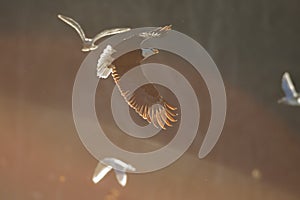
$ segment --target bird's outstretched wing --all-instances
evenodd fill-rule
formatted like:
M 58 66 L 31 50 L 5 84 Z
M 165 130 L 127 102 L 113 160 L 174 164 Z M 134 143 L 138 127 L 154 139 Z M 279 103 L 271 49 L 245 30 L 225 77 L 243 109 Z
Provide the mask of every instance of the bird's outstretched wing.
M 175 118 L 176 114 L 174 112 L 177 108 L 171 105 L 162 97 L 157 89 L 154 85 L 150 83 L 142 86 L 132 92 L 127 85 L 135 84 L 135 80 L 131 80 L 131 82 L 122 83 L 120 80 L 121 75 L 118 72 L 117 68 L 112 64 L 112 76 L 121 94 L 129 106 L 135 110 L 141 117 L 151 123 L 156 127 L 161 127 L 162 129 L 166 129 L 165 124 L 168 126 L 172 126 L 171 122 L 176 122 L 177 120 Z M 138 78 L 145 78 L 141 72 Z
M 64 16 L 59 14 L 58 17 L 60 19 L 64 22 L 72 27 L 76 30 L 80 37 L 82 41 L 85 41 L 86 37 L 84 32 L 82 28 L 81 27 L 78 22 L 77 22 L 73 19 L 69 17 Z
M 298 96 L 297 92 L 296 91 L 293 83 L 290 77 L 289 73 L 285 72 L 283 75 L 282 80 L 282 88 L 287 98 L 293 98 Z
M 173 112 L 178 108 L 172 106 L 166 102 L 163 98 L 159 93 L 156 87 L 152 84 L 146 84 L 136 90 L 131 94 L 128 92 L 123 94 L 126 101 L 142 118 L 146 119 L 149 123 L 153 123 L 154 127 L 161 127 L 162 129 L 166 129 L 165 124 L 168 126 L 172 126 L 171 122 L 175 122 L 177 121 L 174 117 L 177 115 Z
M 111 166 L 107 166 L 103 164 L 100 162 L 99 162 L 94 172 L 93 177 L 92 179 L 95 184 L 99 182 L 112 168 Z
M 125 41 L 121 43 L 116 47 L 115 47 L 117 51 L 118 51 L 123 48 L 124 50 L 124 47 L 121 47 L 125 44 L 126 46 L 128 43 L 140 45 L 140 46 L 146 41 L 152 38 L 158 38 L 164 36 L 167 32 L 171 30 L 172 25 L 168 25 L 168 26 L 159 27 L 154 29 L 150 31 L 140 33 L 131 35 L 123 40 Z
M 128 28 L 113 28 L 115 29 L 111 29 L 105 30 L 97 34 L 93 39 L 93 43 L 94 43 L 98 40 L 104 37 L 112 35 L 126 32 L 132 29 Z
M 127 176 L 126 172 L 117 170 L 114 170 L 116 177 L 117 180 L 120 185 L 124 187 L 125 185 L 126 187 L 127 180 Z

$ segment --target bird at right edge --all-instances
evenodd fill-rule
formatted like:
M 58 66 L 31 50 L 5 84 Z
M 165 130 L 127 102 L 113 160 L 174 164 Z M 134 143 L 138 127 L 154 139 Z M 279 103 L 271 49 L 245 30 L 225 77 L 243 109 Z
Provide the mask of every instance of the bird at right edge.
M 282 90 L 284 91 L 285 95 L 285 96 L 278 100 L 278 103 L 281 103 L 292 106 L 300 106 L 300 96 L 298 92 L 296 90 L 294 85 L 288 72 L 285 72 L 282 77 Z

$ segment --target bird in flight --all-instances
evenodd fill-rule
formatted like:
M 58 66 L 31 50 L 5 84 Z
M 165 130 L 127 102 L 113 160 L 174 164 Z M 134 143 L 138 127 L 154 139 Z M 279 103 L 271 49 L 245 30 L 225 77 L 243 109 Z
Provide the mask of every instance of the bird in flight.
M 58 17 L 60 19 L 64 22 L 69 25 L 76 30 L 80 37 L 83 43 L 83 46 L 81 50 L 84 52 L 86 52 L 94 50 L 98 48 L 98 45 L 95 44 L 98 40 L 104 37 L 120 33 L 126 32 L 132 29 L 128 28 L 117 28 L 105 30 L 97 34 L 94 38 L 87 38 L 83 30 L 79 24 L 78 22 L 77 22 L 73 19 L 69 17 L 64 16 L 59 14 Z
M 138 79 L 147 79 L 141 70 L 137 69 L 134 79 L 124 82 L 123 82 L 121 78 L 127 71 L 140 64 L 143 60 L 160 52 L 159 50 L 154 48 L 143 48 L 133 51 L 121 56 L 114 61 L 113 54 L 117 52 L 118 46 L 114 49 L 108 44 L 100 56 L 97 66 L 97 76 L 100 78 L 107 78 L 111 74 L 113 79 L 126 103 L 140 115 L 144 119 L 149 123 L 151 123 L 157 128 L 166 129 L 165 125 L 171 127 L 172 123 L 176 122 L 175 116 L 178 114 L 174 112 L 177 108 L 171 105 L 160 95 L 159 91 L 153 83 L 146 84 L 133 91 L 131 91 L 129 86 L 139 82 Z M 139 34 L 133 37 L 130 37 L 129 42 L 136 42 L 139 44 L 149 38 L 148 36 L 152 34 L 156 36 L 158 32 L 161 34 L 169 30 L 169 27 L 162 27 L 148 33 L 143 34 Z M 145 34 L 148 37 L 144 37 Z
M 286 96 L 278 100 L 278 103 L 282 103 L 287 105 L 296 106 L 300 106 L 300 96 L 298 92 L 296 90 L 294 85 L 288 72 L 285 72 L 282 77 L 282 88 Z
M 170 30 L 172 29 L 172 25 L 166 25 L 168 26 L 160 27 L 159 27 L 152 31 L 148 32 L 143 32 L 138 35 L 142 38 L 146 38 L 147 39 L 161 37 L 165 34 Z
M 99 162 L 95 169 L 92 180 L 95 184 L 102 180 L 105 175 L 113 169 L 115 173 L 118 182 L 122 187 L 126 186 L 127 180 L 127 176 L 126 172 L 133 172 L 137 170 L 132 166 L 118 159 L 108 157 L 110 158 L 105 158 Z

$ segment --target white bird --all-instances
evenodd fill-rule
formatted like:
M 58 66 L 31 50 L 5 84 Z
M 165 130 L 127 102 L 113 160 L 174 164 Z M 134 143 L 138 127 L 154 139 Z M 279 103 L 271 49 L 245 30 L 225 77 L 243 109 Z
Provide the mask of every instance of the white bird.
M 77 22 L 73 19 L 69 17 L 64 16 L 59 14 L 58 17 L 60 19 L 64 22 L 72 27 L 76 30 L 80 37 L 83 43 L 83 47 L 81 50 L 84 52 L 86 52 L 94 50 L 98 48 L 98 45 L 95 44 L 98 40 L 106 36 L 112 35 L 129 31 L 130 30 L 132 29 L 128 28 L 117 28 L 105 30 L 96 35 L 94 38 L 87 38 L 82 28 L 81 27 L 78 22 Z
M 133 39 L 139 41 L 140 45 L 142 45 L 146 40 L 154 38 L 160 38 L 162 37 L 172 29 L 172 25 L 165 25 L 167 26 L 159 27 L 151 31 L 147 32 L 143 32 L 136 35 L 133 35 L 123 40 L 126 40 Z
M 139 36 L 142 37 L 149 39 L 152 38 L 156 38 L 161 37 L 166 34 L 166 33 L 172 29 L 172 25 L 166 25 L 168 26 L 160 27 L 159 27 L 154 30 L 153 31 L 140 33 Z
M 120 185 L 124 187 L 126 185 L 127 181 L 127 176 L 126 172 L 133 172 L 137 170 L 132 166 L 118 159 L 114 158 L 105 158 L 99 162 L 96 168 L 92 179 L 95 184 L 102 180 L 105 175 L 110 171 L 113 169 L 115 173 L 117 180 Z
M 284 97 L 279 100 L 278 99 L 278 103 L 282 103 L 287 105 L 296 106 L 300 106 L 300 96 L 298 92 L 297 92 L 293 83 L 288 72 L 286 72 L 283 74 L 282 81 L 282 88 L 285 94 L 285 97 Z

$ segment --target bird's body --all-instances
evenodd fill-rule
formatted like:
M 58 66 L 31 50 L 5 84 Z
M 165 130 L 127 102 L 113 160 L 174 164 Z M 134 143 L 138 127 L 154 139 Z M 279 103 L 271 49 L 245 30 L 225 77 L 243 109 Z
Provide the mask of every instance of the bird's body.
M 103 61 L 98 63 L 98 77 L 107 77 L 105 73 L 99 73 L 100 72 L 111 69 L 111 73 L 115 83 L 124 99 L 128 105 L 138 113 L 141 117 L 154 125 L 155 127 L 165 129 L 165 124 L 172 127 L 171 122 L 176 122 L 174 110 L 176 110 L 176 108 L 167 103 L 167 102 L 160 94 L 158 90 L 155 85 L 150 83 L 142 86 L 133 91 L 132 90 L 137 83 L 142 81 L 138 80 L 147 80 L 143 73 L 143 71 L 139 69 L 135 70 L 135 76 L 125 82 L 121 78 L 125 73 L 137 66 L 141 64 L 141 61 L 145 59 L 145 55 L 150 56 L 154 55 L 158 53 L 158 49 L 139 49 L 128 53 L 119 57 L 118 59 L 111 63 L 105 61 L 111 61 L 112 55 L 107 54 L 107 52 L 111 52 L 112 54 L 117 51 L 113 49 L 109 44 L 101 55 L 99 60 Z M 106 66 L 102 64 L 106 62 Z
M 114 158 L 105 158 L 99 162 L 95 170 L 93 177 L 93 182 L 96 183 L 103 179 L 104 176 L 113 169 L 115 173 L 117 179 L 120 185 L 125 186 L 127 182 L 127 176 L 126 172 L 133 172 L 137 170 L 132 166 L 118 159 Z
M 300 106 L 300 95 L 296 90 L 294 85 L 290 77 L 289 73 L 285 72 L 283 75 L 282 80 L 282 88 L 285 94 L 285 97 L 284 97 L 279 100 L 278 99 L 278 103 L 281 103 L 292 106 Z
M 83 43 L 82 51 L 85 52 L 91 51 L 96 49 L 99 47 L 95 43 L 100 39 L 107 36 L 116 34 L 126 32 L 130 30 L 130 28 L 117 28 L 105 30 L 96 35 L 94 38 L 87 38 L 83 30 L 79 24 L 78 22 L 77 22 L 73 19 L 72 18 L 61 15 L 58 15 L 59 20 L 60 19 L 67 24 L 74 28 L 79 35 Z

